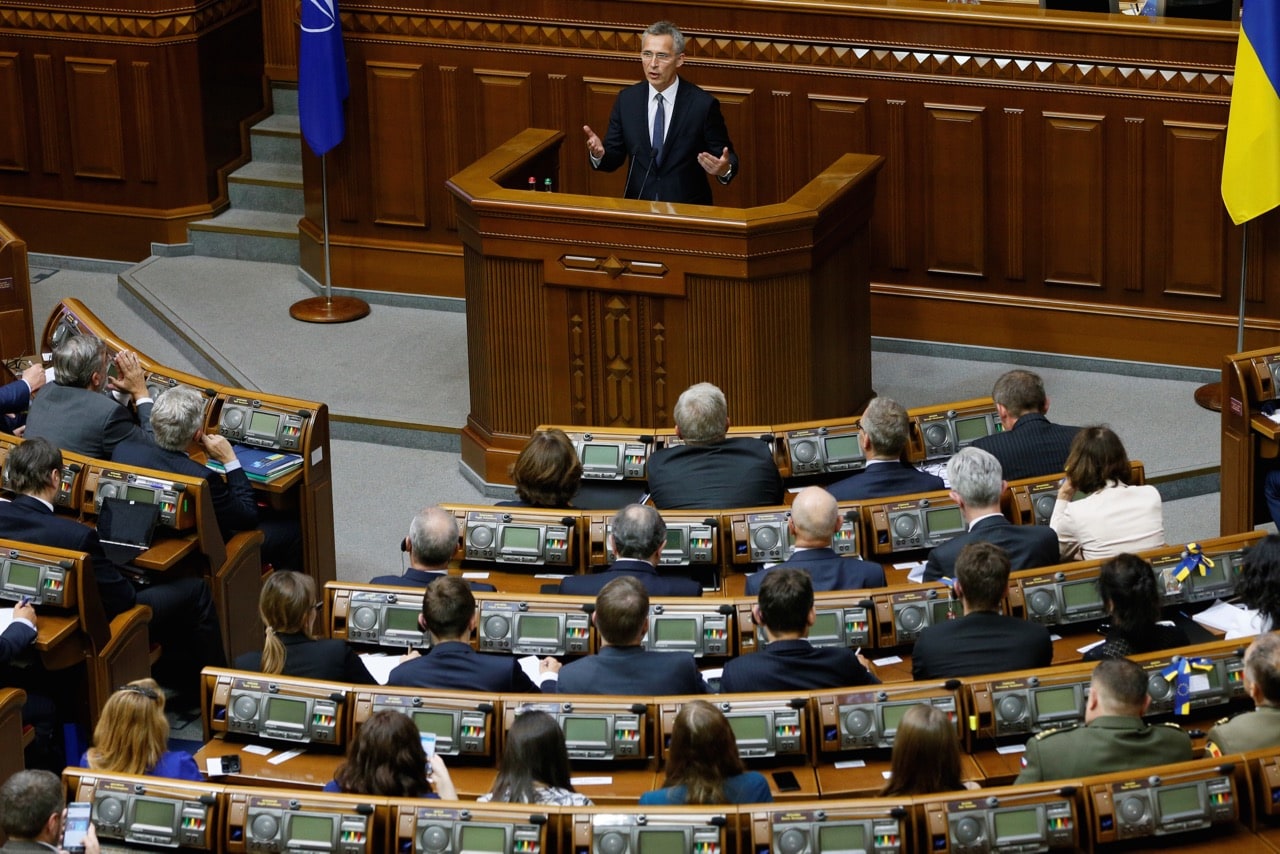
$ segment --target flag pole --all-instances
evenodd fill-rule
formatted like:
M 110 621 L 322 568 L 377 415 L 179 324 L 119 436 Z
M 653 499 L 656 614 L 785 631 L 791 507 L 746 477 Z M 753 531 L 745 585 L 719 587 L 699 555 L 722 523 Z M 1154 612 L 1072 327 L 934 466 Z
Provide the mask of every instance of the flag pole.
M 345 135 L 344 103 L 350 93 L 339 11 L 335 0 L 302 0 L 300 11 L 300 32 L 298 73 L 300 126 L 303 137 L 311 151 L 320 157 L 321 173 L 324 285 L 324 296 L 301 300 L 290 307 L 290 316 L 300 321 L 318 323 L 338 323 L 351 321 L 369 315 L 369 304 L 353 296 L 333 297 L 332 292 L 327 166 L 327 153 L 341 142 Z
M 290 308 L 290 315 L 301 322 L 332 323 L 349 322 L 367 316 L 371 310 L 367 302 L 355 297 L 343 296 L 335 299 L 332 295 L 327 177 L 327 154 L 321 154 L 323 241 L 324 275 L 324 296 L 308 298 L 294 303 Z

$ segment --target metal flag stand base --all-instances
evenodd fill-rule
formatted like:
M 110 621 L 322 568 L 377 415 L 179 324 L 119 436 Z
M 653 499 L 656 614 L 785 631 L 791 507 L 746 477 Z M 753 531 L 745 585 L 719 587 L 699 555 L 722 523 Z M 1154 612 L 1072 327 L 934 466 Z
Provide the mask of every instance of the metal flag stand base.
M 364 317 L 370 313 L 370 305 L 357 297 L 333 297 L 331 293 L 330 250 L 328 215 L 327 172 L 327 155 L 321 155 L 322 179 L 322 202 L 325 294 L 321 297 L 312 297 L 296 302 L 290 308 L 290 316 L 299 321 L 315 323 L 341 323 L 353 321 Z

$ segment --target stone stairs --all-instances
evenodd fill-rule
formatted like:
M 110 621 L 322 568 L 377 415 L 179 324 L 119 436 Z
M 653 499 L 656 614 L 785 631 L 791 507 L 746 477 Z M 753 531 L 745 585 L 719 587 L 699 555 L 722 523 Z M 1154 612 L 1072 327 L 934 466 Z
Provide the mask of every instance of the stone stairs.
M 273 114 L 251 128 L 251 161 L 230 175 L 228 181 L 230 207 L 214 218 L 192 222 L 188 227 L 189 240 L 196 255 L 297 265 L 299 261 L 298 222 L 304 212 L 301 142 L 296 89 L 272 87 Z

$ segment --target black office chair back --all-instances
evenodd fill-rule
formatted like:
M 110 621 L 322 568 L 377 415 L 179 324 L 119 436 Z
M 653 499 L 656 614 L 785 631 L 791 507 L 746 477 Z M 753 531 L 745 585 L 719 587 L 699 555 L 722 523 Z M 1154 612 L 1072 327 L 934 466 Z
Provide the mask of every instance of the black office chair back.
M 1190 19 L 1230 21 L 1238 17 L 1239 0 L 1160 0 L 1157 6 L 1157 14 L 1169 17 Z
M 1057 11 L 1091 12 L 1100 13 L 1119 13 L 1118 0 L 1040 0 L 1040 8 Z

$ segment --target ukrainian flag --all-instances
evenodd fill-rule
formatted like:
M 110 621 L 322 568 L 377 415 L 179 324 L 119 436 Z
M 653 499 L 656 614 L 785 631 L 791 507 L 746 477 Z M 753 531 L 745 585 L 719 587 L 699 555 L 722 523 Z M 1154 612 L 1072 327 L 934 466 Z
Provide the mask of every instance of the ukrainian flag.
M 1280 204 L 1280 3 L 1275 0 L 1249 0 L 1242 15 L 1222 177 L 1222 198 L 1232 219 L 1238 225 L 1261 215 Z

